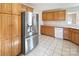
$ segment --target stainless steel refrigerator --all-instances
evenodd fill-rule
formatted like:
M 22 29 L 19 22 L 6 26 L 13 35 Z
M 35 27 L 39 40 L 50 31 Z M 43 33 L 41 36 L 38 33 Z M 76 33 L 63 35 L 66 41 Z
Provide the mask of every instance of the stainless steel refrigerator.
M 23 12 L 21 13 L 22 19 L 22 51 L 24 55 L 30 52 L 31 51 L 37 46 L 38 42 L 38 29 L 39 31 L 38 26 L 38 22 L 39 24 L 38 19 L 38 14 L 34 14 L 31 12 Z

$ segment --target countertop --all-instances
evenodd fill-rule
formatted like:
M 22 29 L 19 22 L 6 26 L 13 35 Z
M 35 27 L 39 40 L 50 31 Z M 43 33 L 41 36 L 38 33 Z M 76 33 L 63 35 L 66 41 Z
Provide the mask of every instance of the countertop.
M 78 29 L 79 31 L 79 25 L 77 24 L 66 24 L 62 25 L 64 24 L 60 25 L 62 24 L 57 24 L 49 25 L 45 24 L 45 26 L 52 26 L 64 28 L 69 28 Z

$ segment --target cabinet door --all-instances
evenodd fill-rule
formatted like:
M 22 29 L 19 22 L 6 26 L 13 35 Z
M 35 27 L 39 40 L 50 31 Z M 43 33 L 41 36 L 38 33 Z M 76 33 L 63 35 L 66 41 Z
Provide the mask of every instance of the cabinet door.
M 58 18 L 58 11 L 55 11 L 54 14 L 54 18 L 57 22 Z
M 0 16 L 0 57 L 1 55 L 1 43 L 2 37 L 1 39 L 2 34 L 1 36 L 2 32 L 2 24 L 1 13 Z
M 47 20 L 47 13 L 45 12 L 43 13 L 42 14 L 42 20 L 45 20 L 43 21 Z
M 29 7 L 27 7 L 27 8 L 29 12 L 33 12 L 33 8 Z
M 41 34 L 44 34 L 44 26 L 41 26 Z
M 76 33 L 72 31 L 72 37 L 71 41 L 75 43 L 76 43 Z
M 12 28 L 11 26 L 12 32 L 12 38 L 17 36 L 18 34 L 18 18 L 19 20 L 18 15 L 12 15 Z
M 47 18 L 48 22 L 49 20 L 53 20 L 53 13 L 52 12 L 48 12 L 47 14 Z
M 58 14 L 59 15 L 58 19 L 61 20 L 65 20 L 65 15 L 66 17 L 65 12 L 66 11 L 59 11 Z
M 2 40 L 2 56 L 11 56 L 11 39 L 4 39 L 6 40 Z
M 2 14 L 2 43 L 1 44 L 2 48 L 1 52 L 2 50 L 2 55 L 4 56 L 11 55 L 11 15 L 9 14 Z
M 21 10 L 21 4 L 17 3 L 12 3 L 12 14 L 20 14 Z
M 12 56 L 15 56 L 19 54 L 20 52 L 21 54 L 21 40 L 20 36 L 15 36 L 17 37 L 12 38 Z
M 27 6 L 26 6 L 22 4 L 21 7 L 21 12 L 24 12 L 28 11 Z
M 18 15 L 18 35 L 21 36 L 21 15 Z
M 18 22 L 18 37 L 19 41 L 18 46 L 19 44 L 18 53 L 21 53 L 21 15 L 17 16 L 19 17 Z
M 2 4 L 0 2 L 0 12 L 2 12 Z
M 65 39 L 70 40 L 70 35 L 71 35 L 68 28 L 64 28 L 64 36 L 63 34 L 64 38 Z
M 12 29 L 11 27 L 12 31 L 12 55 L 14 55 L 14 56 L 19 54 L 21 51 L 21 31 L 20 33 L 21 30 L 21 26 L 20 28 L 21 24 L 20 21 L 21 23 L 21 19 L 19 17 L 21 16 L 17 15 L 12 15 Z
M 18 55 L 18 41 L 19 43 L 18 38 L 17 36 L 13 38 L 12 39 L 12 56 L 14 56 Z
M 2 40 L 6 39 L 10 39 L 11 37 L 11 25 L 12 27 L 11 22 L 11 14 L 2 14 Z
M 11 13 L 11 3 L 3 3 L 2 6 L 2 12 L 5 13 Z
M 76 43 L 79 44 L 79 32 L 76 32 Z

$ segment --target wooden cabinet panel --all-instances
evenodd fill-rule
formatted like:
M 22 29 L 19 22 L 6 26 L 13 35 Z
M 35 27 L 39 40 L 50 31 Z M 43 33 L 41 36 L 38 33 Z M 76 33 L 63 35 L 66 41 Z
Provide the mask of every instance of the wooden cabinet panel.
M 50 20 L 48 21 L 53 20 L 53 13 L 52 12 L 48 12 L 47 15 L 47 20 Z
M 47 20 L 47 13 L 43 12 L 45 13 L 42 13 L 42 18 L 44 21 Z
M 11 38 L 11 14 L 2 14 L 2 40 Z
M 5 13 L 11 13 L 12 9 L 11 8 L 12 4 L 10 3 L 2 3 L 2 12 Z
M 2 46 L 1 44 L 2 47 L 2 51 L 1 49 L 2 54 L 0 55 L 5 56 L 11 56 L 11 39 L 4 39 L 6 40 L 2 40 Z
M 11 25 L 12 33 L 12 38 L 17 36 L 18 34 L 18 22 L 19 16 L 17 15 L 12 15 L 12 27 Z
M 79 44 L 79 30 L 75 29 L 72 29 L 70 30 L 71 34 L 71 41 L 77 44 Z
M 1 52 L 3 56 L 11 55 L 11 15 L 9 14 L 2 14 L 2 40 L 1 44 L 2 50 L 1 51 L 3 52 Z
M 63 11 L 59 11 L 58 14 L 58 19 L 61 20 L 65 20 L 65 15 L 66 17 L 65 13 L 67 12 Z
M 72 42 L 76 43 L 76 33 L 74 32 L 72 32 L 71 35 L 72 38 L 71 39 Z
M 58 11 L 55 11 L 54 14 L 54 19 L 57 20 L 58 20 Z
M 70 31 L 69 30 L 71 29 L 67 28 L 64 28 L 64 32 L 63 30 L 64 36 L 63 34 L 64 38 L 65 39 L 70 40 Z
M 12 56 L 15 56 L 19 54 L 20 52 L 21 54 L 21 40 L 20 36 L 16 36 L 15 38 L 12 38 Z
M 17 3 L 12 3 L 12 14 L 20 14 L 21 12 L 21 4 Z
M 12 29 L 11 27 L 12 31 L 12 55 L 14 55 L 14 56 L 19 54 L 21 51 L 21 16 L 19 15 L 12 15 Z
M 18 35 L 21 36 L 21 15 L 18 15 Z
M 47 12 L 49 11 L 42 12 L 42 19 L 45 21 L 58 21 L 65 20 L 66 14 L 65 16 L 66 12 L 65 10 L 58 10 L 60 11 L 55 11 Z
M 27 7 L 27 8 L 29 12 L 33 12 L 33 8 L 29 7 Z
M 41 26 L 41 34 L 44 34 L 44 26 Z
M 26 6 L 22 4 L 21 7 L 21 12 L 23 12 L 27 11 L 27 6 Z
M 22 53 L 21 52 L 21 36 L 18 36 L 18 54 Z
M 0 2 L 0 12 L 2 12 L 2 4 Z
M 77 33 L 76 34 L 76 42 L 79 46 L 79 32 Z
M 54 32 L 54 27 L 50 26 L 41 26 L 41 34 L 48 35 L 49 36 L 53 36 L 54 37 L 55 33 L 54 35 L 55 30 Z
M 2 34 L 1 36 L 2 32 L 2 27 L 1 29 L 2 25 L 1 13 L 0 15 L 0 57 L 1 55 L 1 44 Z

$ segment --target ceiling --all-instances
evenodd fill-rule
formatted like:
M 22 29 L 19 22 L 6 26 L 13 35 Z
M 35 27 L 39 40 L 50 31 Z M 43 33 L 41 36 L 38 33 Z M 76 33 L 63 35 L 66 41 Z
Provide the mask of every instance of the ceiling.
M 79 6 L 79 3 L 26 3 L 27 6 L 27 4 L 31 6 L 32 6 L 32 7 L 43 11 L 46 10 L 53 9 L 66 8 L 72 7 Z

